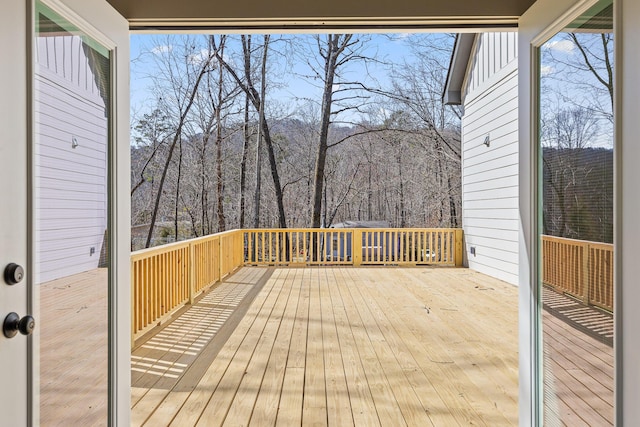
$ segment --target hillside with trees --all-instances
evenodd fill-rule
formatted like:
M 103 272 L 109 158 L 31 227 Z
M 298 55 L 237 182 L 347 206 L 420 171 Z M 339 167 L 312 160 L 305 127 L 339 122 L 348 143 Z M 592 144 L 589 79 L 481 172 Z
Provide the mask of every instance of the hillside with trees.
M 552 236 L 607 243 L 613 243 L 613 150 L 602 148 L 566 148 L 562 149 L 546 147 L 543 150 L 543 233 Z
M 614 63 L 614 42 L 612 33 L 587 32 L 561 33 L 543 45 L 541 49 L 540 128 L 540 141 L 542 149 L 542 233 L 553 236 L 607 243 L 613 243 L 614 205 L 614 152 L 615 142 L 613 112 Z
M 236 228 L 261 227 L 327 227 L 346 220 L 385 220 L 397 227 L 452 227 L 461 226 L 459 117 L 457 111 L 443 106 L 440 99 L 453 38 L 448 35 L 412 35 L 410 56 L 394 64 L 378 53 L 372 36 L 335 34 L 308 36 L 174 36 L 153 39 L 146 53 L 151 92 L 146 110 L 132 115 L 132 247 L 136 249 Z M 294 87 L 297 78 L 317 88 L 283 102 L 282 88 Z

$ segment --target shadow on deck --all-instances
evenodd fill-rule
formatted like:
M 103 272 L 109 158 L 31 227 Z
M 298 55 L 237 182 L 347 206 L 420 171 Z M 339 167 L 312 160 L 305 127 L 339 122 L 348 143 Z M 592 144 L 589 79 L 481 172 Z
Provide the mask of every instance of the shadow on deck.
M 132 425 L 162 426 L 221 425 L 412 425 L 518 425 L 518 336 L 517 288 L 468 269 L 440 268 L 362 268 L 348 267 L 286 268 L 244 267 L 202 296 L 194 305 L 183 308 L 169 321 L 138 341 L 132 353 Z M 43 425 L 54 419 L 61 425 L 105 425 L 106 412 L 106 324 L 100 320 L 83 341 L 64 346 L 80 333 L 64 319 L 82 317 L 88 322 L 106 318 L 106 293 L 94 285 L 107 277 L 102 269 L 41 286 L 42 333 L 41 416 Z M 613 349 L 601 338 L 583 334 L 565 319 L 544 310 L 545 341 L 552 343 L 544 357 L 548 368 L 544 386 L 555 393 L 545 397 L 547 414 L 560 414 L 575 425 L 611 425 L 613 416 Z M 545 304 L 575 321 L 583 318 L 579 308 L 553 294 L 545 295 Z M 605 335 L 611 333 L 592 316 L 590 326 Z
M 315 425 L 466 425 L 470 423 L 489 426 L 517 425 L 517 288 L 466 269 L 425 268 L 346 268 L 243 268 L 133 352 L 133 425 Z M 247 314 L 232 319 L 234 307 L 242 308 Z

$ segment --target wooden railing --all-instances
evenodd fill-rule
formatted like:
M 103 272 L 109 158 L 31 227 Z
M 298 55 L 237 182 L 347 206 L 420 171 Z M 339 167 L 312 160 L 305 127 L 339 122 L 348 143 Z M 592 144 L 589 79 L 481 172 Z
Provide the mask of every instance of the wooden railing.
M 322 265 L 437 265 L 462 266 L 462 230 L 458 229 L 254 229 L 250 230 L 235 230 L 133 252 L 131 258 L 132 340 L 136 339 L 155 326 L 169 318 L 173 312 L 188 303 L 193 303 L 195 297 L 239 267 L 245 265 L 305 266 Z
M 613 292 L 614 288 L 613 271 L 613 244 L 608 244 L 548 236 L 542 236 L 543 267 L 542 271 L 543 283 L 555 289 L 556 291 L 574 296 L 586 304 L 600 307 L 613 312 Z
M 354 228 L 354 229 L 264 229 L 243 230 L 246 247 L 245 264 L 252 265 L 433 265 L 462 265 L 462 229 L 380 229 Z
M 243 264 L 243 234 L 239 229 L 138 251 L 131 254 L 132 341 L 170 316 L 172 312 L 187 303 L 193 303 L 195 297 L 206 289 L 232 272 Z

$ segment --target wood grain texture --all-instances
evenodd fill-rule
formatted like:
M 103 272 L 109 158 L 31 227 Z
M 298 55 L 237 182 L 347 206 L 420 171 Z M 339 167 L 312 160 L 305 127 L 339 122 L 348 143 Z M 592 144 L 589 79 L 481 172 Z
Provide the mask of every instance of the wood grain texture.
M 352 267 L 284 268 L 245 267 L 212 288 L 172 321 L 139 342 L 132 355 L 132 425 L 160 426 L 227 425 L 287 426 L 306 425 L 397 426 L 518 425 L 517 288 L 469 269 Z M 106 288 L 95 285 L 106 281 L 106 270 L 96 270 L 43 285 L 41 292 L 42 319 L 41 410 L 43 425 L 105 425 L 107 369 Z M 568 425 L 612 425 L 613 407 L 613 349 L 544 311 L 546 415 L 548 421 L 561 419 Z M 64 320 L 69 313 L 87 318 L 80 324 L 92 326 L 81 334 Z M 89 333 L 82 341 L 72 339 Z
M 445 426 L 473 424 L 492 426 L 517 424 L 517 290 L 510 285 L 464 269 L 436 268 L 310 268 L 277 268 L 225 345 L 199 381 L 167 394 L 168 403 L 156 403 L 162 417 L 150 412 L 145 425 L 273 425 Z M 499 303 L 505 310 L 491 310 Z M 246 266 L 241 272 L 253 270 Z

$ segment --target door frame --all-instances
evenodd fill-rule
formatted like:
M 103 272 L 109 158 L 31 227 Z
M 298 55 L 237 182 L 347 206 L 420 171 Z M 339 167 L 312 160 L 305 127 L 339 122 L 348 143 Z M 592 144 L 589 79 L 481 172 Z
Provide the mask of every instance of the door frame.
M 39 0 L 111 51 L 111 111 L 108 170 L 109 229 L 107 246 L 110 250 L 109 271 L 109 390 L 109 402 L 108 409 L 109 425 L 130 425 L 130 414 L 131 294 L 129 284 L 131 279 L 130 272 L 130 191 L 129 52 L 129 23 L 104 0 Z M 35 132 L 33 128 L 35 104 L 33 89 L 35 79 L 32 65 L 35 60 L 35 0 L 30 0 L 27 18 L 27 34 L 29 42 L 27 61 L 29 80 L 27 84 L 29 125 L 29 153 L 27 157 L 29 178 L 28 205 L 34 207 L 34 159 Z M 39 336 L 36 328 L 28 358 L 29 363 L 28 410 L 29 425 L 39 425 L 39 388 L 38 375 Z M 38 300 L 32 277 L 29 283 L 30 293 L 28 303 L 32 312 L 39 313 Z M 31 231 L 29 237 L 29 272 L 35 268 L 35 234 Z M 35 219 L 29 207 L 29 230 L 35 230 Z
M 598 0 L 539 0 L 519 18 L 518 45 L 519 151 L 519 208 L 521 221 L 519 255 L 519 417 L 521 426 L 538 426 L 543 424 L 543 391 L 542 351 L 542 310 L 538 284 L 540 279 L 540 247 L 538 238 L 541 224 L 538 214 L 542 201 L 539 192 L 539 158 L 538 153 L 539 113 L 539 71 L 540 63 L 538 48 L 586 10 L 595 4 Z M 615 259 L 614 264 L 615 348 L 614 409 L 616 425 L 622 425 L 622 398 L 619 392 L 620 365 L 618 357 L 622 341 L 619 334 L 622 314 L 619 303 L 622 292 L 619 273 L 622 267 L 619 261 L 621 250 L 618 237 L 622 227 L 619 214 L 621 172 L 619 158 L 622 146 L 619 136 L 620 113 L 619 100 L 622 84 L 621 79 L 616 79 L 614 110 L 614 253 Z M 621 67 L 619 45 L 622 39 L 619 21 L 615 19 L 614 29 L 615 39 L 615 71 L 617 76 Z M 617 16 L 622 7 L 622 0 L 614 0 L 614 14 Z
M 27 67 L 29 63 L 27 53 L 29 23 L 27 2 L 13 1 L 0 2 L 0 50 L 4 59 L 12 62 L 11 66 L 0 68 L 0 83 L 3 99 L 0 103 L 0 198 L 0 301 L 0 322 L 4 321 L 6 315 L 12 311 L 22 316 L 29 314 L 27 302 L 30 276 L 28 266 L 28 250 L 27 192 L 28 187 L 27 152 L 29 137 L 29 107 L 27 93 L 29 72 Z M 4 386 L 0 391 L 0 409 L 2 413 L 2 421 L 10 425 L 26 425 L 28 410 L 27 395 L 29 391 L 28 365 L 29 345 L 31 338 L 20 336 L 8 339 L 0 332 L 0 375 Z M 19 283 L 9 287 L 2 278 L 2 271 L 8 263 L 17 263 L 25 268 L 25 278 Z

